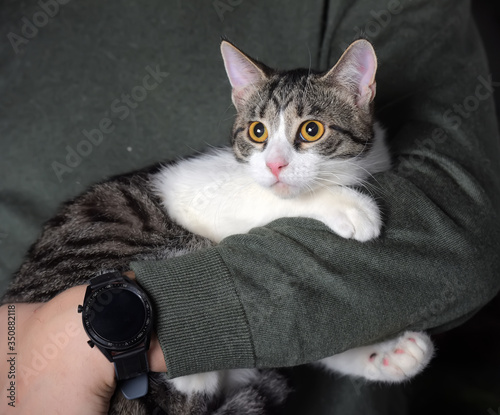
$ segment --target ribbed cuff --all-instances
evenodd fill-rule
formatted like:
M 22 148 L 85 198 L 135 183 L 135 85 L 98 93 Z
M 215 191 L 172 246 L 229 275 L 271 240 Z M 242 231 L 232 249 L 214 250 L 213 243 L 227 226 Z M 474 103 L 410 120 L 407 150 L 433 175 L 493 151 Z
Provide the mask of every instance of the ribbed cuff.
M 154 305 L 156 321 L 155 326 L 159 341 L 165 357 L 168 378 L 228 368 L 241 368 L 254 367 L 255 359 L 248 323 L 230 273 L 214 247 L 204 251 L 163 261 L 132 262 L 131 266 L 141 287 L 148 293 Z

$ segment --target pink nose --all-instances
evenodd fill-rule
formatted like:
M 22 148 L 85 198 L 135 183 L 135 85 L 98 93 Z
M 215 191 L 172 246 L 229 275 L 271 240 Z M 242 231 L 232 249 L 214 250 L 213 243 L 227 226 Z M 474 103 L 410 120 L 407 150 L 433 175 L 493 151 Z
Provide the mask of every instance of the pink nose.
M 282 169 L 288 165 L 288 163 L 283 160 L 277 160 L 279 161 L 268 162 L 266 163 L 267 167 L 271 170 L 272 174 L 278 179 L 279 179 L 279 175 Z

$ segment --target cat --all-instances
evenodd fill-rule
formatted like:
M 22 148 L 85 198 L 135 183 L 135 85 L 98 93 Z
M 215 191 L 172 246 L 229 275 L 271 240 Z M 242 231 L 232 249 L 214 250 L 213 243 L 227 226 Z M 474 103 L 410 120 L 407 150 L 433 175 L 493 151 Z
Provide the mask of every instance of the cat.
M 3 299 L 3 303 L 46 301 L 68 287 L 84 283 L 103 269 L 126 271 L 131 260 L 164 259 L 196 251 L 213 245 L 230 235 L 242 233 L 284 217 L 304 217 L 319 220 L 340 236 L 364 242 L 378 237 L 382 226 L 380 210 L 374 200 L 359 189 L 372 175 L 390 169 L 390 158 L 383 129 L 373 117 L 373 102 L 376 91 L 375 77 L 377 61 L 373 47 L 368 41 L 361 39 L 352 43 L 333 68 L 323 73 L 305 69 L 277 71 L 248 56 L 227 40 L 222 41 L 221 52 L 232 90 L 232 100 L 237 112 L 232 132 L 231 147 L 211 151 L 197 156 L 119 176 L 95 185 L 82 195 L 65 204 L 57 215 L 46 223 L 41 236 L 31 248 Z M 150 393 L 144 398 L 129 402 L 116 393 L 110 410 L 111 414 L 145 413 L 192 414 L 268 414 L 279 411 L 289 392 L 287 381 L 278 370 L 235 369 L 227 371 L 190 375 L 168 380 L 162 374 L 151 374 Z M 425 333 L 407 332 L 398 338 L 374 345 L 356 348 L 321 360 L 315 364 L 332 371 L 376 381 L 398 382 L 411 378 L 427 365 L 433 354 L 433 343 Z

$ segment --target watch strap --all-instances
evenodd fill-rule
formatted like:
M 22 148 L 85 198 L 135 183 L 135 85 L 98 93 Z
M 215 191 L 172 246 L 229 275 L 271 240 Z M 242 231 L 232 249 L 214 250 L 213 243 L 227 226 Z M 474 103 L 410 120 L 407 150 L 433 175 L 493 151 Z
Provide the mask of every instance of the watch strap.
M 136 399 L 146 395 L 148 391 L 148 374 L 149 368 L 146 351 L 140 349 L 113 356 L 113 360 L 117 379 L 119 381 L 118 385 L 122 393 L 126 399 Z
M 117 271 L 110 271 L 94 277 L 89 281 L 91 290 L 94 290 L 106 285 L 111 282 L 126 280 L 129 279 Z
M 115 368 L 115 372 L 118 380 L 125 380 L 140 375 L 149 371 L 149 367 L 146 352 L 143 348 L 134 350 L 118 354 L 112 357 Z
M 125 398 L 130 400 L 139 398 L 146 395 L 148 391 L 148 373 L 144 373 L 131 379 L 120 381 L 118 385 L 121 391 Z

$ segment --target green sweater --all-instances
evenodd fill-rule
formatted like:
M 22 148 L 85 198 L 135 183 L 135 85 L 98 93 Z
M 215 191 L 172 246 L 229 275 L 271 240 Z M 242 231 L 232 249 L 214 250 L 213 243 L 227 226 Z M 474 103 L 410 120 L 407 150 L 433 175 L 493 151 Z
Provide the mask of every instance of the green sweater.
M 394 155 L 394 169 L 374 177 L 372 190 L 379 198 L 386 219 L 383 234 L 378 240 L 366 243 L 343 239 L 330 232 L 321 223 L 305 219 L 281 219 L 247 234 L 228 237 L 218 246 L 202 252 L 166 261 L 132 263 L 137 279 L 154 298 L 157 317 L 157 329 L 170 377 L 227 368 L 292 366 L 310 362 L 358 346 L 380 341 L 407 330 L 440 330 L 456 325 L 474 313 L 498 292 L 500 285 L 500 224 L 496 212 L 499 206 L 499 143 L 492 102 L 492 87 L 482 49 L 466 1 L 416 1 L 390 2 L 391 8 L 383 2 L 343 1 L 330 4 L 318 57 L 320 67 L 331 65 L 339 56 L 342 42 L 350 42 L 359 23 L 371 19 L 365 28 L 365 35 L 373 41 L 379 58 L 377 115 L 388 128 L 389 141 Z
M 354 347 L 388 338 L 408 329 L 444 330 L 462 322 L 490 300 L 500 288 L 499 265 L 500 148 L 486 61 L 466 0 L 243 0 L 228 0 L 67 2 L 34 34 L 22 26 L 40 16 L 39 1 L 4 3 L 0 17 L 1 93 L 0 136 L 0 277 L 5 283 L 46 220 L 53 216 L 59 204 L 106 176 L 131 171 L 157 161 L 193 153 L 208 146 L 227 144 L 231 122 L 230 89 L 219 53 L 220 35 L 226 36 L 246 52 L 275 68 L 303 67 L 325 70 L 335 63 L 347 45 L 361 33 L 374 44 L 378 57 L 376 115 L 387 128 L 395 168 L 373 178 L 371 189 L 383 208 L 385 220 L 383 236 L 366 244 L 341 239 L 315 220 L 282 219 L 244 235 L 232 236 L 213 249 L 163 262 L 134 263 L 132 268 L 155 302 L 158 332 L 170 376 L 235 367 L 294 366 Z M 380 414 L 385 406 L 373 402 L 388 390 L 375 385 L 370 398 L 347 380 L 336 385 L 326 413 Z M 148 73 L 148 66 L 169 73 L 146 95 L 123 104 Z M 109 117 L 113 127 L 104 128 L 103 140 L 89 149 L 80 144 Z M 388 393 L 398 415 L 405 413 L 391 388 Z M 325 400 L 334 390 L 330 385 L 317 387 Z M 55 161 L 68 167 L 58 175 L 53 167 Z M 79 158 L 68 154 L 75 150 L 86 153 Z

